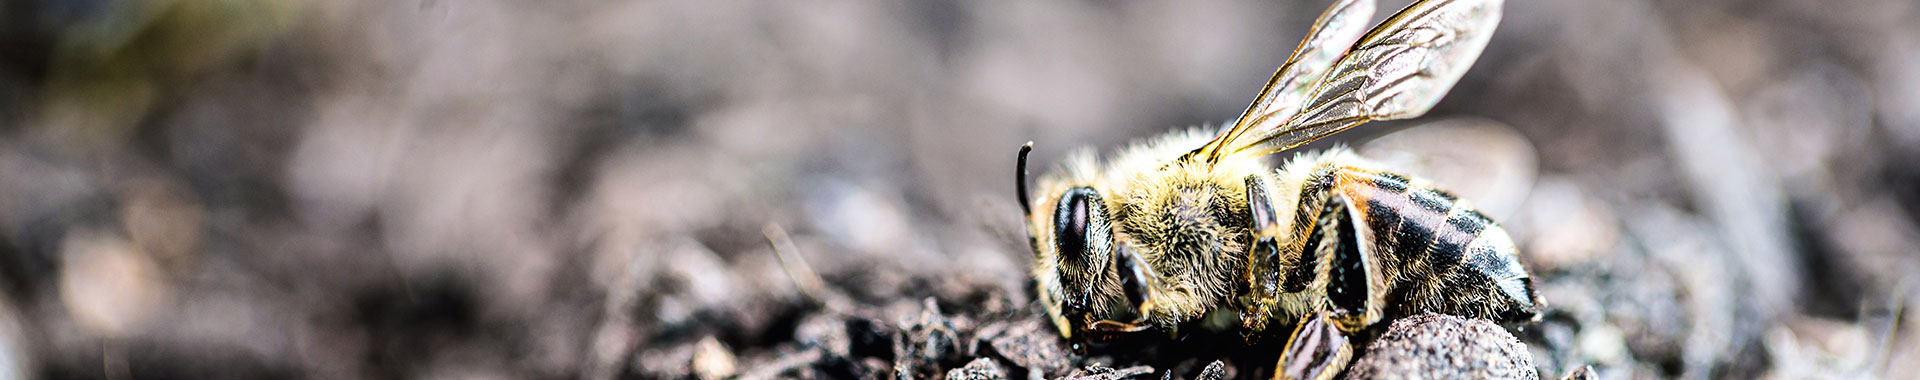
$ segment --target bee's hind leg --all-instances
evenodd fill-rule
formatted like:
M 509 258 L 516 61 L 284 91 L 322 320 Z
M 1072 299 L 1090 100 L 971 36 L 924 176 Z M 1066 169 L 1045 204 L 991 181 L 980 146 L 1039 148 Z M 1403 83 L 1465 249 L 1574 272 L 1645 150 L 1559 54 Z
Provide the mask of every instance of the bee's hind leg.
M 1332 378 L 1346 368 L 1353 356 L 1353 351 L 1348 334 L 1338 328 L 1323 313 L 1307 315 L 1299 322 L 1286 344 L 1275 371 L 1275 379 L 1327 380 Z
M 1365 271 L 1368 264 L 1361 253 L 1355 224 L 1346 199 L 1329 192 L 1313 195 L 1318 198 L 1317 215 L 1310 226 L 1303 229 L 1301 252 L 1298 262 L 1291 263 L 1291 268 L 1301 272 L 1287 276 L 1299 281 L 1286 281 L 1280 285 L 1281 292 L 1306 292 L 1314 273 L 1326 273 L 1323 303 L 1316 303 L 1315 310 L 1300 318 L 1288 339 L 1276 369 L 1275 378 L 1327 380 L 1343 372 L 1353 358 L 1356 339 L 1352 332 L 1359 332 L 1378 316 L 1368 305 L 1370 292 Z

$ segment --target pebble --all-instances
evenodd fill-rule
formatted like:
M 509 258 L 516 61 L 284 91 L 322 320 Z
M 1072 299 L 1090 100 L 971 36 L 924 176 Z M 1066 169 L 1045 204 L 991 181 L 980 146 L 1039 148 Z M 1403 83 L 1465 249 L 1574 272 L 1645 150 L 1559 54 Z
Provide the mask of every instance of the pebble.
M 924 299 L 924 308 L 918 319 L 905 322 L 901 329 L 905 334 L 896 335 L 894 372 L 897 378 L 904 379 L 928 378 L 937 373 L 940 362 L 959 353 L 959 338 L 952 324 L 942 315 L 938 306 L 932 298 Z
M 1003 368 L 993 360 L 989 358 L 978 358 L 963 367 L 954 369 L 947 372 L 946 378 L 950 380 L 1006 380 L 1007 376 Z
M 1132 378 L 1138 376 L 1150 374 L 1154 371 L 1152 367 L 1148 366 L 1137 366 L 1119 369 L 1110 368 L 1097 365 L 1093 365 L 1083 369 L 1078 369 L 1066 376 L 1058 379 L 1065 380 L 1115 380 Z
M 729 378 L 737 374 L 737 366 L 735 357 L 724 345 L 712 337 L 706 337 L 697 344 L 691 360 L 692 369 L 696 377 L 703 380 L 715 380 Z

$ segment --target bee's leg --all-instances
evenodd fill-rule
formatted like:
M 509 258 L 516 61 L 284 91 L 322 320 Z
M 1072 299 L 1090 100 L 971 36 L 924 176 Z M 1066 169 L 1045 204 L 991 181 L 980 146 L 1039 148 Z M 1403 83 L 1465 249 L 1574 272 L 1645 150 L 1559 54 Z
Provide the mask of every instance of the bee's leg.
M 1275 379 L 1324 380 L 1331 379 L 1347 367 L 1353 356 L 1353 351 L 1348 334 L 1337 327 L 1323 314 L 1306 315 L 1297 325 L 1290 337 L 1277 365 Z
M 1284 222 L 1276 211 L 1272 190 L 1276 189 L 1264 175 L 1250 175 L 1246 180 L 1253 244 L 1248 250 L 1247 279 L 1248 288 L 1241 312 L 1242 322 L 1252 341 L 1274 321 L 1293 321 L 1302 315 L 1301 307 L 1311 305 L 1308 288 L 1315 280 L 1325 257 L 1331 257 L 1338 242 L 1333 240 L 1336 229 L 1330 228 L 1347 220 L 1346 204 L 1331 193 L 1334 171 L 1324 170 L 1311 175 L 1299 195 L 1300 203 L 1287 206 L 1296 208 L 1294 220 Z
M 1322 266 L 1326 279 L 1324 292 L 1329 322 L 1348 332 L 1361 331 L 1380 318 L 1380 307 L 1374 293 L 1378 291 L 1374 271 L 1378 270 L 1362 250 L 1363 241 L 1359 238 L 1358 229 L 1362 228 L 1351 215 L 1347 199 L 1340 196 L 1328 196 L 1323 206 L 1320 222 L 1310 240 L 1314 248 L 1306 255 L 1314 258 L 1313 262 Z
M 1329 380 L 1345 369 L 1353 356 L 1353 338 L 1348 332 L 1360 328 L 1349 320 L 1357 310 L 1363 313 L 1366 287 L 1363 279 L 1355 290 L 1350 280 L 1364 277 L 1364 273 L 1353 273 L 1354 268 L 1364 271 L 1364 262 L 1360 260 L 1354 224 L 1345 198 L 1331 194 L 1317 194 L 1324 197 L 1318 208 L 1314 224 L 1306 229 L 1300 262 L 1293 265 L 1300 271 L 1300 281 L 1289 281 L 1281 286 L 1284 291 L 1305 292 L 1312 273 L 1323 272 L 1327 274 L 1324 303 L 1319 303 L 1325 310 L 1303 316 L 1286 343 L 1275 378 Z M 1361 292 L 1359 297 L 1354 297 L 1354 291 Z
M 1253 239 L 1252 245 L 1248 250 L 1246 301 L 1241 309 L 1241 320 L 1246 332 L 1264 331 L 1277 310 L 1283 280 L 1282 274 L 1286 266 L 1280 254 L 1279 242 L 1283 231 L 1275 211 L 1268 181 L 1262 175 L 1249 175 L 1246 179 L 1247 195 Z

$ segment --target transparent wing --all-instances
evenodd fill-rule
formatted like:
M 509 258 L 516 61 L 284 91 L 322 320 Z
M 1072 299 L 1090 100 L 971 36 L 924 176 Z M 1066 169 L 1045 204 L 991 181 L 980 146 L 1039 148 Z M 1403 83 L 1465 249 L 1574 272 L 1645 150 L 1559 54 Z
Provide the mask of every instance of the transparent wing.
M 1228 140 L 1213 157 L 1235 154 L 1270 154 L 1289 149 L 1372 120 L 1391 120 L 1419 116 L 1438 103 L 1474 62 L 1485 47 L 1500 18 L 1501 0 L 1422 0 L 1409 5 L 1373 29 L 1351 48 L 1313 88 L 1297 110 L 1286 117 L 1256 116 L 1247 130 Z
M 1475 117 L 1451 117 L 1433 121 L 1371 139 L 1354 148 L 1361 156 L 1404 175 L 1422 179 L 1429 183 L 1446 185 L 1445 189 L 1462 199 L 1471 199 L 1476 210 L 1495 220 L 1509 220 L 1535 185 L 1538 174 L 1538 156 L 1534 146 L 1513 127 L 1495 120 Z
M 1244 135 L 1250 127 L 1268 119 L 1285 119 L 1293 115 L 1311 88 L 1332 66 L 1362 35 L 1375 10 L 1374 0 L 1338 0 L 1321 14 L 1300 44 L 1288 59 L 1269 80 L 1256 98 L 1230 128 L 1223 130 L 1220 135 L 1192 153 L 1210 160 L 1227 144 Z

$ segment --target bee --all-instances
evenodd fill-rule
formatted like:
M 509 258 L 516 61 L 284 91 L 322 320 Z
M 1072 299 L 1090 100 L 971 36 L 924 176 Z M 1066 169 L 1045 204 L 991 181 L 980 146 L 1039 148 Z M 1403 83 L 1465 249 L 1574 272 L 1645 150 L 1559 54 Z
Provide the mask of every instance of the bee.
M 1344 368 L 1367 329 L 1397 317 L 1434 312 L 1514 323 L 1536 320 L 1544 305 L 1506 232 L 1466 202 L 1421 180 L 1387 171 L 1344 148 L 1297 155 L 1276 170 L 1266 157 L 1370 121 L 1412 118 L 1425 113 L 1461 78 L 1487 44 L 1500 18 L 1500 0 L 1417 0 L 1368 31 L 1363 29 L 1375 10 L 1371 0 L 1338 0 L 1320 15 L 1306 37 L 1239 118 L 1215 132 L 1202 128 L 1175 131 L 1119 150 L 1103 166 L 1088 149 L 1069 154 L 1055 171 L 1038 180 L 1035 194 L 1026 187 L 1028 143 L 1019 152 L 1016 184 L 1036 259 L 1033 271 L 1039 301 L 1062 336 L 1078 341 L 1153 331 L 1175 332 L 1182 326 L 1237 330 L 1250 337 L 1289 332 L 1277 373 L 1292 378 L 1329 378 Z

